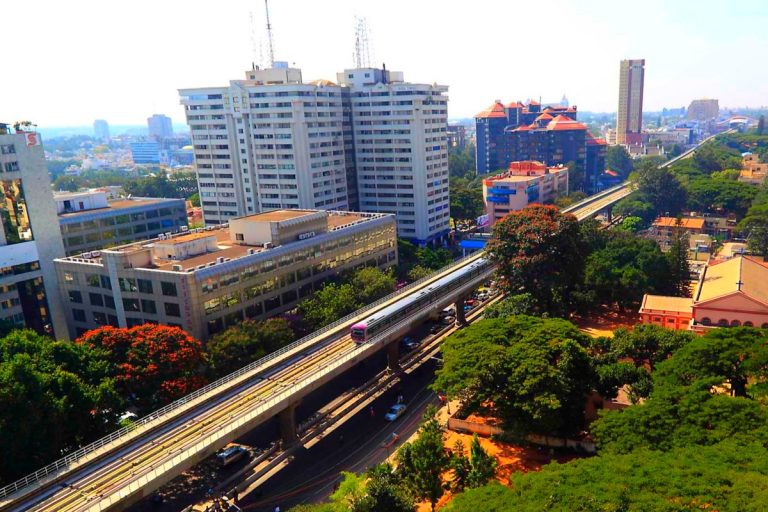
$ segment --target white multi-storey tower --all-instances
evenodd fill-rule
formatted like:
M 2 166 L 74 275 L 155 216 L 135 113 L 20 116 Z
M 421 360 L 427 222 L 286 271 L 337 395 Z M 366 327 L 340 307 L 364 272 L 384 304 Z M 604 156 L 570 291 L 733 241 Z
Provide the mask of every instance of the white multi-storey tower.
M 360 210 L 397 214 L 398 236 L 422 244 L 439 240 L 449 232 L 449 202 L 447 132 L 447 86 L 409 83 L 403 81 L 403 73 L 373 68 L 356 68 L 336 74 L 339 84 L 349 88 L 352 116 L 355 159 Z
M 289 67 L 284 63 L 275 63 L 275 68 L 247 70 L 245 80 L 232 80 L 229 86 L 185 89 L 179 90 L 192 136 L 201 202 L 205 223 L 211 225 L 227 222 L 230 218 L 274 209 L 299 208 L 334 210 L 349 210 L 343 127 L 344 110 L 342 94 L 343 88 L 329 81 L 302 82 L 301 70 Z

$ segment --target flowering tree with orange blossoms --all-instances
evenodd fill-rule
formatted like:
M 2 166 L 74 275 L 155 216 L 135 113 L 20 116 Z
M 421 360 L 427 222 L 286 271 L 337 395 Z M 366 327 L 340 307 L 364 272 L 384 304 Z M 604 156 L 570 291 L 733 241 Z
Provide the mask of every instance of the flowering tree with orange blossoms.
M 201 343 L 179 328 L 152 324 L 146 324 L 128 329 L 106 326 L 86 332 L 76 342 L 97 347 L 102 347 L 108 351 L 118 389 L 135 404 L 141 413 L 147 413 L 199 388 L 205 384 L 206 356 Z
M 561 315 L 568 311 L 571 300 L 570 295 L 581 280 L 586 252 L 581 241 L 578 222 L 575 216 L 561 213 L 555 206 L 534 204 L 521 210 L 512 212 L 494 225 L 492 239 L 488 245 L 488 253 L 498 266 L 498 274 L 502 287 L 506 293 L 513 295 L 528 293 L 534 298 L 537 308 L 544 312 Z

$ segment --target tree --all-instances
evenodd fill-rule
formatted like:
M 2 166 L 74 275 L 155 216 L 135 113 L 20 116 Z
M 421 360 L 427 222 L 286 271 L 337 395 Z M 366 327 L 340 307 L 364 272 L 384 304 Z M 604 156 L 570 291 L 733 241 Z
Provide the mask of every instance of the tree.
M 683 346 L 667 361 L 658 367 L 655 381 L 661 380 L 668 384 L 683 386 L 693 385 L 697 381 L 704 381 L 713 385 L 727 384 L 727 387 L 735 397 L 748 397 L 748 381 L 755 380 L 762 383 L 768 375 L 768 347 L 765 342 L 767 336 L 764 331 L 748 327 L 733 328 L 712 330 Z
M 666 293 L 669 288 L 669 266 L 667 260 L 655 242 L 624 231 L 613 231 L 605 247 L 594 251 L 587 259 L 584 274 L 584 285 L 595 291 L 597 299 L 609 304 L 617 304 L 623 309 L 638 306 L 644 293 Z
M 492 404 L 492 413 L 501 419 L 507 432 L 522 439 L 530 432 L 549 434 L 567 435 L 579 430 L 584 421 L 583 410 L 586 395 L 596 386 L 597 378 L 588 352 L 589 338 L 569 322 L 559 319 L 544 319 L 521 315 L 507 318 L 484 319 L 450 336 L 443 344 L 443 364 L 432 387 L 451 396 L 460 398 L 471 407 L 482 410 Z
M 188 198 L 190 202 L 193 207 L 200 207 L 201 205 L 199 192 L 196 192 L 190 196 Z
M 708 212 L 719 212 L 723 211 L 734 214 L 738 217 L 744 216 L 758 193 L 757 189 L 752 185 L 728 179 L 721 179 L 709 177 L 692 178 L 687 186 L 688 202 L 688 207 L 694 210 Z
M 407 277 L 410 282 L 414 282 L 433 274 L 435 270 L 424 267 L 420 265 L 416 265 L 411 268 L 407 273 Z
M 465 451 L 465 447 L 461 439 L 457 439 L 453 447 L 451 456 L 449 466 L 453 473 L 453 477 L 451 483 L 451 488 L 453 492 L 460 492 L 464 490 L 467 485 L 469 474 L 472 468 L 470 460 Z
M 620 174 L 621 177 L 626 178 L 632 171 L 634 167 L 632 158 L 624 146 L 615 145 L 613 146 L 609 146 L 606 151 L 605 162 L 606 168 L 614 171 Z
M 637 233 L 642 230 L 646 228 L 647 226 L 641 217 L 635 216 L 630 216 L 623 218 L 621 222 L 618 227 L 620 229 L 632 233 Z
M 431 406 L 426 412 L 416 440 L 401 447 L 397 454 L 398 470 L 404 483 L 411 491 L 416 498 L 429 501 L 433 512 L 437 502 L 443 493 L 442 474 L 449 467 L 449 458 L 444 448 L 442 428 L 435 418 L 436 411 Z
M 106 350 L 112 373 L 122 397 L 129 397 L 141 414 L 145 414 L 201 387 L 206 383 L 204 375 L 207 362 L 201 343 L 179 328 L 152 324 L 146 324 L 127 329 L 107 326 L 89 331 L 75 341 L 79 344 Z
M 621 328 L 614 331 L 612 338 L 608 339 L 609 349 L 616 359 L 631 359 L 635 365 L 654 371 L 658 364 L 668 359 L 672 354 L 692 341 L 697 338 L 689 331 L 678 331 L 651 324 L 638 324 L 631 329 Z
M 306 299 L 299 304 L 299 310 L 303 316 L 304 320 L 312 330 L 318 329 L 335 321 L 356 310 L 362 305 L 358 300 L 355 288 L 350 284 L 326 283 L 312 298 Z
M 368 304 L 388 295 L 394 291 L 396 286 L 396 279 L 391 271 L 383 271 L 376 267 L 364 267 L 354 273 L 351 282 L 360 303 Z
M 486 452 L 480 443 L 477 434 L 474 434 L 470 447 L 470 470 L 467 476 L 467 487 L 471 488 L 478 487 L 485 485 L 489 482 L 494 479 L 497 463 L 496 459 Z
M 533 315 L 536 311 L 535 304 L 532 296 L 526 293 L 506 297 L 500 301 L 490 305 L 485 310 L 483 314 L 484 318 L 502 318 L 515 315 Z
M 475 173 L 475 146 L 472 144 L 468 144 L 462 151 L 457 148 L 449 148 L 448 162 L 449 166 L 449 177 L 460 177 L 462 178 Z
M 493 238 L 488 245 L 488 254 L 497 265 L 502 288 L 508 294 L 530 293 L 540 310 L 562 315 L 568 309 L 567 298 L 579 280 L 583 266 L 583 248 L 580 243 L 578 220 L 572 215 L 560 213 L 555 206 L 531 205 L 521 210 L 512 212 L 494 225 Z
M 672 172 L 665 168 L 661 168 L 655 165 L 644 165 L 637 168 L 634 175 L 640 193 L 645 196 L 654 209 L 655 213 L 659 215 L 676 215 L 685 208 L 687 199 L 686 190 Z
M 513 473 L 510 488 L 495 483 L 459 494 L 445 508 L 445 512 L 523 512 L 556 511 L 666 512 L 690 510 L 715 510 L 723 512 L 756 511 L 768 509 L 768 469 L 764 463 L 768 452 L 760 442 L 744 444 L 732 440 L 718 445 L 703 447 L 688 446 L 665 452 L 643 449 L 624 455 L 609 454 L 570 462 L 566 464 L 550 464 L 538 471 Z
M 263 321 L 246 320 L 216 335 L 206 343 L 213 371 L 216 376 L 222 376 L 232 372 L 294 341 L 296 337 L 288 322 L 282 318 L 271 318 Z
M 587 194 L 581 191 L 576 191 L 564 196 L 560 196 L 555 199 L 554 203 L 557 207 L 561 209 L 566 208 L 586 198 Z
M 366 485 L 367 494 L 370 505 L 369 512 L 412 512 L 414 509 L 413 499 L 408 493 L 399 475 L 389 463 L 384 463 L 373 467 L 368 470 L 367 475 L 368 479 Z
M 465 185 L 458 183 L 452 183 L 450 187 L 450 211 L 453 218 L 459 220 L 471 220 L 473 221 L 483 213 L 485 209 L 482 194 L 482 190 L 478 188 L 471 188 Z
M 438 270 L 449 264 L 453 261 L 453 256 L 447 249 L 433 249 L 429 247 L 418 247 L 406 240 L 402 239 L 398 239 L 398 256 L 399 260 L 398 271 L 398 275 L 402 278 L 409 278 L 410 281 L 417 280 L 412 278 L 408 275 L 413 271 L 415 276 L 422 276 L 424 271 L 414 269 L 421 267 L 430 271 Z
M 746 216 L 742 219 L 738 225 L 739 231 L 747 235 L 749 249 L 757 254 L 768 255 L 768 193 L 766 199 L 764 202 L 760 196 L 761 201 L 756 200 L 754 204 L 748 210 Z
M 653 204 L 644 199 L 644 196 L 634 193 L 618 202 L 612 211 L 613 215 L 624 217 L 637 217 L 641 218 L 646 226 L 650 224 L 656 217 L 656 213 Z
M 669 288 L 672 294 L 679 297 L 690 297 L 690 285 L 691 273 L 690 266 L 688 262 L 689 246 L 689 235 L 682 228 L 678 219 L 678 228 L 673 231 L 673 236 L 671 245 L 669 250 L 666 254 L 669 270 Z
M 29 330 L 16 330 L 0 339 L 0 481 L 10 482 L 51 462 L 64 454 L 105 434 L 116 425 L 117 417 L 123 409 L 123 403 L 117 393 L 105 352 L 66 342 L 58 342 Z

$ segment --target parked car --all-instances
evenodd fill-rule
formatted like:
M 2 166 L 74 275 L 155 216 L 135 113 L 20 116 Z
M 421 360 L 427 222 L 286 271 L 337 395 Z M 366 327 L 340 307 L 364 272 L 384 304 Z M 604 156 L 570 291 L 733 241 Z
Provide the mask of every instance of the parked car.
M 222 466 L 226 466 L 247 456 L 248 450 L 244 446 L 236 444 L 231 444 L 219 452 L 216 456 L 218 463 Z
M 442 331 L 443 327 L 437 323 L 430 328 L 430 333 L 433 334 L 437 334 Z
M 405 404 L 397 404 L 392 406 L 384 416 L 385 420 L 392 422 L 396 421 L 398 418 L 404 414 L 407 408 Z
M 419 346 L 420 342 L 410 337 L 404 337 L 402 340 L 402 345 L 408 350 L 413 350 Z

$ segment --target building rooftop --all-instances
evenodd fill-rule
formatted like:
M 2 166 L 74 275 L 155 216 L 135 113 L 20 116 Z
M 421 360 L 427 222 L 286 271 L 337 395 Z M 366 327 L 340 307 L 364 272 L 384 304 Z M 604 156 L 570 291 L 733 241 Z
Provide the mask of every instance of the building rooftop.
M 557 131 L 568 130 L 587 130 L 587 126 L 566 116 L 561 114 L 562 115 L 558 115 L 547 124 L 547 130 L 553 130 Z
M 708 265 L 705 269 L 694 296 L 696 303 L 707 301 L 739 292 L 767 305 L 768 305 L 768 266 L 765 262 L 749 256 L 737 256 L 731 259 Z
M 656 227 L 677 227 L 678 225 L 684 229 L 703 229 L 705 221 L 704 218 L 680 218 L 680 219 L 673 217 L 659 217 L 654 221 L 653 226 Z
M 529 181 L 537 177 L 549 174 L 555 174 L 563 172 L 567 172 L 568 168 L 563 165 L 547 167 L 542 162 L 536 161 L 520 161 L 516 162 L 511 162 L 508 171 L 494 176 L 491 176 L 483 180 L 484 184 L 491 186 L 492 181 L 501 181 L 516 182 Z
M 475 116 L 477 118 L 506 118 L 506 114 L 504 106 L 501 102 L 497 101 L 492 105 Z
M 107 207 L 86 209 L 78 211 L 57 214 L 61 218 L 73 218 L 87 215 L 99 212 L 100 213 L 124 209 L 128 209 L 137 207 L 176 201 L 183 201 L 182 199 L 164 198 L 120 198 L 122 199 L 108 200 Z M 55 199 L 65 199 L 57 194 Z M 72 196 L 74 198 L 79 197 L 74 192 Z
M 284 209 L 282 210 L 275 210 L 251 215 L 239 218 L 255 222 L 279 222 L 298 218 L 316 213 L 316 211 L 310 210 L 288 209 Z
M 106 253 L 118 252 L 128 255 L 136 254 L 149 249 L 150 255 L 144 263 L 135 265 L 138 268 L 151 268 L 160 270 L 185 272 L 195 268 L 238 258 L 257 253 L 274 250 L 278 247 L 245 244 L 241 241 L 232 239 L 229 224 L 214 227 L 199 228 L 190 232 L 177 233 L 170 237 L 157 238 L 124 245 L 101 251 L 90 259 L 77 256 L 64 258 L 64 260 L 81 261 L 85 259 L 95 263 L 101 263 L 101 254 Z M 325 218 L 328 232 L 346 228 L 359 223 L 392 216 L 385 214 L 374 213 L 340 212 L 328 212 Z M 181 259 L 173 259 L 160 256 L 160 252 L 151 249 L 166 246 L 180 247 L 206 238 L 214 238 L 206 244 L 199 242 L 209 248 L 207 252 L 200 253 Z M 321 211 L 309 210 L 276 210 L 241 218 L 255 221 L 272 222 L 294 219 L 316 214 Z M 289 245 L 298 241 L 284 242 L 282 246 Z
M 653 295 L 645 294 L 640 310 L 674 311 L 675 312 L 692 314 L 693 299 L 689 297 L 677 297 Z

